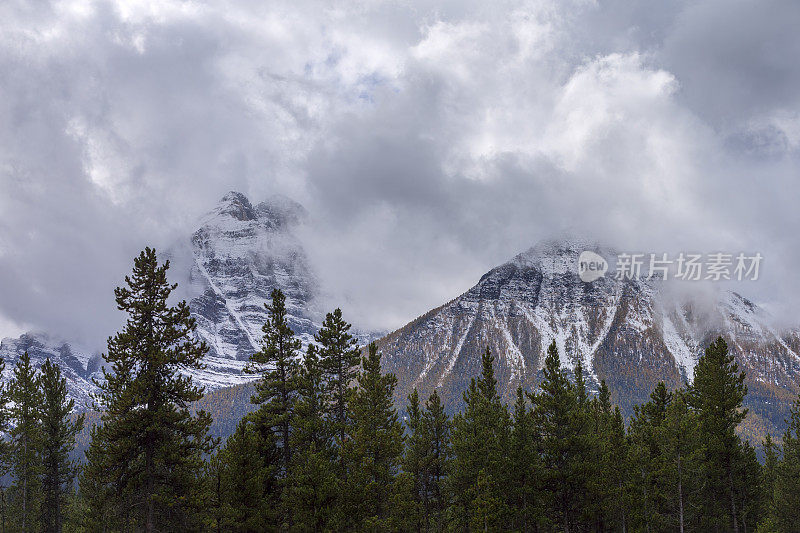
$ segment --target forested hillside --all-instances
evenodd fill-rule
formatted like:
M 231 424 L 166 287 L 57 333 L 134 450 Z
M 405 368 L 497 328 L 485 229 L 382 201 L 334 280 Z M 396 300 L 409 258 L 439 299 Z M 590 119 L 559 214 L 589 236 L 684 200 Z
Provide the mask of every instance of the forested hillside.
M 400 412 L 394 400 L 398 378 L 382 370 L 380 349 L 374 342 L 362 353 L 339 309 L 328 314 L 314 340 L 305 349 L 289 325 L 285 295 L 273 290 L 259 350 L 251 355 L 247 370 L 257 378 L 253 384 L 203 394 L 181 367 L 200 368 L 206 347 L 191 334 L 195 325 L 185 302 L 169 306 L 168 264 L 160 264 L 153 250 L 147 249 L 135 260 L 133 272 L 116 292 L 118 306 L 130 316 L 124 328 L 108 341 L 108 362 L 96 401 L 101 413 L 76 416 L 60 369 L 48 361 L 36 370 L 25 353 L 13 369 L 13 379 L 3 391 L 2 429 L 9 435 L 0 455 L 10 475 L 0 498 L 2 527 L 10 531 L 538 531 L 794 531 L 798 519 L 800 472 L 800 398 L 791 405 L 789 425 L 779 440 L 769 436 L 756 444 L 740 436 L 748 418 L 746 377 L 721 336 L 708 345 L 696 364 L 692 383 L 673 390 L 660 381 L 626 423 L 604 380 L 590 394 L 582 361 L 565 369 L 556 342 L 550 343 L 537 389 L 517 388 L 512 402 L 504 401 L 498 386 L 496 354 L 486 347 L 480 358 L 480 372 L 462 392 L 463 408 L 451 416 L 437 390 L 423 396 L 413 388 Z M 86 463 L 80 466 L 74 454 L 83 447 Z

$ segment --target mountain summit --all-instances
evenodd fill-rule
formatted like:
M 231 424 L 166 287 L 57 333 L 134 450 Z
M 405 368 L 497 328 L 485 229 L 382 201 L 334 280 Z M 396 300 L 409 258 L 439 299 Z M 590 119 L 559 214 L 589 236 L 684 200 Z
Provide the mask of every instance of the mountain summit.
M 229 191 L 201 220 L 199 228 L 188 239 L 190 246 L 178 246 L 167 255 L 176 260 L 169 274 L 171 279 L 189 279 L 189 307 L 197 325 L 196 335 L 208 344 L 210 351 L 205 360 L 206 370 L 191 372 L 194 379 L 208 390 L 250 381 L 254 376 L 241 373 L 248 358 L 260 346 L 261 328 L 267 317 L 264 304 L 270 302 L 270 293 L 275 288 L 281 289 L 287 297 L 290 325 L 307 345 L 321 325 L 322 314 L 315 303 L 320 286 L 295 231 L 307 220 L 307 213 L 300 204 L 284 196 L 275 195 L 254 206 L 244 194 Z M 53 339 L 42 333 L 28 333 L 16 339 L 4 339 L 0 345 L 0 356 L 7 362 L 3 379 L 7 380 L 20 355 L 28 351 L 34 366 L 39 367 L 47 357 L 60 366 L 67 379 L 70 397 L 76 399 L 76 407 L 81 409 L 91 405 L 90 394 L 97 391 L 91 378 L 100 378 L 101 356 L 77 348 L 75 343 Z M 188 265 L 188 271 L 180 272 L 180 265 Z
M 318 281 L 309 264 L 304 248 L 294 232 L 306 218 L 305 208 L 284 196 L 274 196 L 254 207 L 242 193 L 230 192 L 223 197 L 217 206 L 202 219 L 202 226 L 191 236 L 192 266 L 190 276 L 191 290 L 196 296 L 190 300 L 190 307 L 198 325 L 198 335 L 210 346 L 212 358 L 245 361 L 260 345 L 261 329 L 267 317 L 264 303 L 270 301 L 270 292 L 277 287 L 286 295 L 290 326 L 307 344 L 318 328 L 319 314 L 313 302 L 319 292 Z
M 752 423 L 769 428 L 780 427 L 800 381 L 800 333 L 796 330 L 776 332 L 763 309 L 736 293 L 717 288 L 711 300 L 690 295 L 677 296 L 667 290 L 663 282 L 634 279 L 617 280 L 612 272 L 588 284 L 578 277 L 578 256 L 588 250 L 608 259 L 617 253 L 595 243 L 578 240 L 552 240 L 543 242 L 483 275 L 477 284 L 462 295 L 415 320 L 380 340 L 385 370 L 395 372 L 399 379 L 396 398 L 401 403 L 415 386 L 424 398 L 436 387 L 452 412 L 460 407 L 462 392 L 481 369 L 480 353 L 487 347 L 496 355 L 499 390 L 509 401 L 518 385 L 530 390 L 538 386 L 547 346 L 555 340 L 564 367 L 572 368 L 580 360 L 590 387 L 596 387 L 601 379 L 606 381 L 616 402 L 629 414 L 633 406 L 646 400 L 658 380 L 674 388 L 693 379 L 693 368 L 707 344 L 721 334 L 727 340 L 742 369 L 747 370 Z

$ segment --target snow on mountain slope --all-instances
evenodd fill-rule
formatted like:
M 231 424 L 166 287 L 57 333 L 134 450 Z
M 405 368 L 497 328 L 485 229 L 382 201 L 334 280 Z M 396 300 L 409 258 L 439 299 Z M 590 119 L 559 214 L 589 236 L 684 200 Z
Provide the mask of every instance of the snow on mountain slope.
M 18 339 L 5 338 L 0 343 L 0 356 L 6 364 L 2 376 L 4 382 L 8 382 L 13 377 L 13 369 L 20 357 L 27 351 L 33 367 L 38 368 L 49 358 L 60 367 L 63 375 L 66 379 L 69 397 L 75 400 L 75 409 L 83 409 L 88 407 L 92 404 L 91 394 L 97 392 L 97 387 L 92 383 L 92 378 L 102 378 L 100 368 L 102 361 L 100 354 L 90 352 L 84 349 L 75 349 L 68 343 L 62 340 L 53 339 L 44 334 L 23 334 Z
M 718 290 L 712 302 L 701 302 L 689 295 L 678 298 L 666 295 L 661 282 L 638 280 L 616 280 L 611 274 L 590 283 L 581 282 L 577 273 L 577 258 L 582 251 L 591 250 L 607 258 L 617 254 L 592 243 L 577 241 L 546 241 L 485 274 L 475 286 L 452 301 L 433 310 L 380 340 L 385 370 L 395 372 L 400 380 L 395 399 L 402 402 L 414 386 L 424 397 L 437 387 L 452 411 L 461 404 L 461 393 L 480 370 L 480 353 L 488 346 L 497 357 L 497 377 L 502 395 L 509 400 L 519 385 L 532 390 L 539 379 L 547 346 L 555 339 L 564 366 L 571 368 L 581 359 L 591 387 L 605 379 L 615 400 L 629 414 L 632 406 L 645 400 L 656 383 L 661 380 L 674 387 L 693 379 L 693 368 L 706 345 L 718 335 L 725 337 L 742 368 L 747 371 L 750 390 L 748 401 L 757 423 L 773 428 L 780 426 L 789 401 L 795 397 L 800 378 L 800 335 L 797 330 L 779 332 L 772 328 L 766 314 L 750 301 L 731 291 Z
M 196 296 L 190 300 L 190 308 L 198 324 L 198 334 L 210 347 L 211 355 L 223 359 L 246 360 L 258 347 L 262 335 L 261 328 L 268 316 L 263 304 L 270 301 L 272 288 L 279 288 L 285 293 L 290 325 L 306 344 L 311 341 L 320 324 L 320 312 L 313 303 L 319 291 L 317 279 L 312 271 L 302 245 L 293 232 L 305 219 L 306 213 L 303 207 L 287 198 L 276 196 L 254 207 L 243 194 L 231 192 L 224 197 L 216 208 L 203 219 L 201 227 L 191 236 L 193 263 L 190 275 L 191 290 Z
M 255 206 L 241 193 L 231 192 L 223 197 L 215 208 L 201 219 L 199 228 L 192 234 L 190 247 L 178 247 L 169 254 L 174 260 L 177 253 L 191 255 L 174 262 L 169 279 L 189 279 L 189 306 L 197 325 L 196 335 L 209 345 L 204 370 L 191 372 L 195 382 L 210 390 L 251 381 L 255 376 L 242 373 L 247 360 L 258 348 L 267 314 L 264 304 L 269 301 L 272 288 L 279 288 L 286 294 L 290 325 L 306 345 L 321 325 L 322 314 L 314 301 L 319 292 L 317 279 L 310 266 L 302 245 L 294 233 L 308 216 L 301 205 L 285 197 L 274 196 Z M 19 357 L 26 349 L 37 369 L 48 356 L 64 370 L 70 394 L 80 409 L 91 404 L 90 395 L 97 390 L 90 378 L 100 379 L 102 358 L 65 341 L 55 341 L 43 334 L 29 333 L 15 339 L 4 339 L 0 345 L 0 354 L 7 364 L 3 379 L 8 380 Z M 191 265 L 188 272 L 175 272 L 176 266 Z

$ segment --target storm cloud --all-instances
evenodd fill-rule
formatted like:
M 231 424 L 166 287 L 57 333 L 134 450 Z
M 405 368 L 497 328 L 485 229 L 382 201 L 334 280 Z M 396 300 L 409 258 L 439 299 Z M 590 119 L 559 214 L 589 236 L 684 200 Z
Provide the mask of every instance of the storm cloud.
M 28 2 L 13 0 L 0 7 L 0 336 L 35 328 L 97 346 L 121 322 L 112 297 L 139 248 L 149 244 L 164 249 L 190 233 L 200 215 L 229 190 L 240 190 L 256 202 L 275 191 L 293 197 L 307 207 L 313 220 L 303 237 L 321 278 L 352 320 L 365 327 L 391 329 L 459 294 L 489 269 L 542 239 L 569 233 L 598 239 L 621 249 L 648 251 L 760 251 L 764 256 L 762 279 L 740 290 L 796 324 L 798 298 L 800 166 L 800 6 L 794 1 L 633 2 L 629 1 L 431 2 L 283 2 L 93 1 Z

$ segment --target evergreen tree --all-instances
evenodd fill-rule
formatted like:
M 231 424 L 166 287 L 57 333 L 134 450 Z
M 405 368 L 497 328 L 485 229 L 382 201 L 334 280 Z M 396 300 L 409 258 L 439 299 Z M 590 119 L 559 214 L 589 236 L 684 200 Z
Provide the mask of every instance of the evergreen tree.
M 336 440 L 336 445 L 340 450 L 349 429 L 351 415 L 348 408 L 353 391 L 352 384 L 357 375 L 358 367 L 360 360 L 360 352 L 355 340 L 349 333 L 351 325 L 343 320 L 341 310 L 337 308 L 331 313 L 327 314 L 320 330 L 314 338 L 320 347 L 320 361 L 324 382 L 326 383 L 327 409 L 332 432 Z
M 699 423 L 700 441 L 703 446 L 703 462 L 706 485 L 703 491 L 701 504 L 704 520 L 703 527 L 710 529 L 731 529 L 738 533 L 742 503 L 737 496 L 737 488 L 742 482 L 734 477 L 739 467 L 737 463 L 744 460 L 740 441 L 735 431 L 737 426 L 746 417 L 747 411 L 741 407 L 747 391 L 744 372 L 739 372 L 738 366 L 729 352 L 725 341 L 720 337 L 708 347 L 696 366 L 695 377 L 687 398 L 691 407 L 697 411 Z
M 776 482 L 778 467 L 778 460 L 776 446 L 769 432 L 765 438 L 763 445 L 764 457 L 764 464 L 762 472 L 762 477 L 760 485 L 761 489 L 761 509 L 764 517 L 770 517 L 774 518 L 775 508 L 775 498 Z
M 626 438 L 624 422 L 619 406 L 615 406 L 613 418 L 607 439 L 607 448 L 604 454 L 606 465 L 606 474 L 610 488 L 607 499 L 609 507 L 608 511 L 610 522 L 617 530 L 628 531 L 628 503 L 630 499 L 628 476 L 630 469 L 627 461 L 629 444 Z
M 664 502 L 662 514 L 665 520 L 665 527 L 676 529 L 682 533 L 693 523 L 693 510 L 696 506 L 695 499 L 698 488 L 697 481 L 701 474 L 699 467 L 701 446 L 697 439 L 698 431 L 697 418 L 687 405 L 685 391 L 679 390 L 673 393 L 662 423 L 655 432 L 660 448 L 659 472 L 657 478 L 660 482 L 659 486 L 653 488 L 663 494 L 658 500 Z
M 362 370 L 357 377 L 358 387 L 352 399 L 352 410 L 353 422 L 343 452 L 346 464 L 349 470 L 346 487 L 347 496 L 347 517 L 356 530 L 377 531 L 386 529 L 391 510 L 390 505 L 391 497 L 394 492 L 394 477 L 399 469 L 403 447 L 403 428 L 392 402 L 393 395 L 397 380 L 393 374 L 381 375 L 380 356 L 376 346 L 373 342 L 369 347 L 367 357 L 362 358 Z
M 14 483 L 8 492 L 15 515 L 14 530 L 26 533 L 41 529 L 38 519 L 41 500 L 41 469 L 42 436 L 41 417 L 42 397 L 39 378 L 31 364 L 27 351 L 20 358 L 13 371 L 13 377 L 9 384 L 10 416 L 15 425 L 10 432 L 11 460 Z
M 507 498 L 504 481 L 505 469 L 505 450 L 510 434 L 510 419 L 507 407 L 500 401 L 493 367 L 494 359 L 487 347 L 482 357 L 482 372 L 479 379 L 473 378 L 464 396 L 465 409 L 453 418 L 452 441 L 453 458 L 450 463 L 449 480 L 449 489 L 452 499 L 452 524 L 458 529 L 500 530 L 508 520 Z
M 295 429 L 292 435 L 293 456 L 288 485 L 288 498 L 292 513 L 295 529 L 299 531 L 324 531 L 331 520 L 331 508 L 335 503 L 337 489 L 330 429 L 324 418 L 325 385 L 322 379 L 322 370 L 316 347 L 312 344 L 308 347 L 298 382 L 298 399 L 295 405 Z
M 0 532 L 5 533 L 7 530 L 7 521 L 6 488 L 5 480 L 9 472 L 10 464 L 10 450 L 8 441 L 4 438 L 0 438 Z M 9 430 L 8 391 L 7 383 L 0 379 L 0 434 L 7 435 Z M 0 376 L 4 375 L 5 367 L 5 362 L 0 356 Z
M 775 480 L 773 517 L 775 525 L 782 531 L 790 531 L 795 530 L 800 519 L 800 472 L 800 397 L 794 404 L 791 410 L 787 428 L 784 433 L 782 445 L 783 454 L 777 465 Z
M 748 441 L 743 440 L 740 444 L 739 460 L 735 463 L 735 469 L 733 474 L 735 497 L 736 501 L 741 502 L 739 513 L 739 518 L 743 531 L 747 531 L 758 525 L 764 514 L 761 501 L 762 495 L 760 483 L 763 474 L 761 465 L 758 460 L 755 448 Z
M 508 467 L 506 475 L 513 526 L 521 532 L 535 531 L 542 520 L 541 514 L 543 510 L 538 507 L 538 494 L 541 489 L 540 482 L 541 475 L 538 450 L 539 444 L 532 410 L 528 408 L 523 390 L 520 386 L 517 390 L 513 415 L 510 444 L 508 452 Z
M 260 424 L 272 429 L 277 435 L 283 459 L 281 477 L 288 476 L 291 459 L 291 435 L 300 368 L 297 357 L 301 344 L 288 324 L 285 297 L 280 289 L 273 289 L 271 294 L 272 304 L 264 304 L 268 312 L 267 322 L 262 327 L 263 334 L 261 350 L 251 356 L 248 371 L 261 374 L 261 378 L 256 384 L 256 393 L 250 401 L 260 406 L 254 418 Z
M 249 418 L 244 418 L 224 446 L 208 462 L 204 476 L 204 488 L 206 507 L 206 529 L 210 531 L 242 532 L 278 530 L 280 495 L 277 474 L 282 457 L 271 431 L 259 432 Z
M 583 500 L 585 492 L 585 459 L 586 455 L 585 422 L 581 406 L 581 394 L 569 381 L 561 366 L 555 342 L 551 342 L 546 356 L 540 392 L 532 397 L 536 423 L 542 438 L 543 479 L 548 505 L 547 517 L 561 530 L 568 532 L 580 527 Z
M 408 397 L 406 422 L 407 432 L 405 451 L 402 463 L 403 472 L 409 476 L 409 501 L 403 507 L 403 512 L 406 524 L 409 524 L 414 531 L 427 531 L 427 521 L 430 514 L 428 494 L 428 477 L 426 469 L 426 461 L 430 441 L 420 405 L 418 392 L 415 387 Z
M 74 400 L 68 399 L 66 381 L 57 365 L 52 364 L 48 357 L 41 369 L 41 383 L 43 400 L 42 409 L 43 442 L 42 449 L 43 472 L 42 479 L 43 498 L 41 524 L 44 531 L 50 533 L 62 533 L 66 501 L 72 491 L 72 487 L 77 471 L 77 464 L 70 459 L 69 455 L 74 447 L 76 434 L 83 429 L 84 417 L 83 413 L 71 421 L 70 414 L 74 407 Z
M 602 524 L 602 511 L 598 508 L 602 503 L 602 493 L 604 489 L 600 480 L 598 469 L 600 465 L 598 458 L 601 453 L 601 441 L 603 437 L 604 422 L 599 412 L 592 433 L 592 403 L 589 399 L 584 375 L 582 362 L 579 358 L 574 368 L 575 383 L 574 390 L 577 400 L 572 416 L 573 420 L 572 425 L 576 432 L 573 436 L 571 462 L 576 482 L 572 486 L 574 502 L 578 510 L 576 526 L 585 528 L 593 523 Z
M 630 441 L 628 461 L 630 469 L 631 509 L 630 518 L 631 524 L 635 529 L 656 530 L 666 528 L 668 520 L 665 516 L 666 501 L 671 499 L 672 494 L 666 494 L 662 488 L 666 485 L 662 478 L 664 470 L 660 432 L 667 416 L 667 412 L 672 396 L 663 382 L 659 382 L 651 394 L 648 403 L 634 407 L 634 415 L 630 423 L 629 431 Z
M 588 438 L 590 455 L 583 460 L 590 465 L 585 468 L 589 474 L 587 479 L 588 495 L 588 521 L 595 530 L 624 529 L 625 517 L 625 463 L 626 455 L 624 426 L 618 409 L 614 410 L 611 403 L 609 390 L 604 380 L 601 380 L 598 396 L 589 402 L 589 407 L 592 430 Z
M 449 422 L 436 390 L 430 395 L 424 407 L 420 406 L 418 393 L 416 387 L 408 397 L 406 424 L 408 429 L 405 452 L 403 458 L 403 475 L 408 476 L 408 493 L 405 500 L 401 499 L 398 503 L 402 510 L 398 509 L 398 514 L 404 518 L 397 521 L 397 528 L 418 531 L 438 531 L 444 528 L 444 511 L 446 507 L 443 492 L 449 452 Z M 402 488 L 406 480 L 399 480 L 398 485 Z
M 445 494 L 448 466 L 450 459 L 450 423 L 438 393 L 435 389 L 428 398 L 422 416 L 422 424 L 427 441 L 426 454 L 423 463 L 423 471 L 425 475 L 425 483 L 426 513 L 423 523 L 427 530 L 442 531 L 445 525 L 445 513 L 447 504 Z
M 105 448 L 99 444 L 103 438 L 99 433 L 99 426 L 95 425 L 90 428 L 90 446 L 85 452 L 86 460 L 81 472 L 78 492 L 81 505 L 79 514 L 81 527 L 86 531 L 121 531 L 127 527 L 134 528 L 129 519 L 133 510 L 120 506 L 123 501 L 122 495 L 123 479 L 113 480 L 106 470 Z
M 166 302 L 176 286 L 167 282 L 168 261 L 159 266 L 154 249 L 146 248 L 134 261 L 133 273 L 125 278 L 126 286 L 114 290 L 118 307 L 129 315 L 125 327 L 108 341 L 106 360 L 111 366 L 111 372 L 103 368 L 104 380 L 95 384 L 101 389 L 96 399 L 102 412 L 102 425 L 94 431 L 91 451 L 87 453 L 89 484 L 103 505 L 103 517 L 94 512 L 89 515 L 111 529 L 155 531 L 170 529 L 192 530 L 197 527 L 197 481 L 202 463 L 202 455 L 212 449 L 213 442 L 207 434 L 211 419 L 203 410 L 193 415 L 187 404 L 202 397 L 202 389 L 194 386 L 191 378 L 180 371 L 203 369 L 202 360 L 208 349 L 192 335 L 196 326 L 185 301 L 171 307 Z

